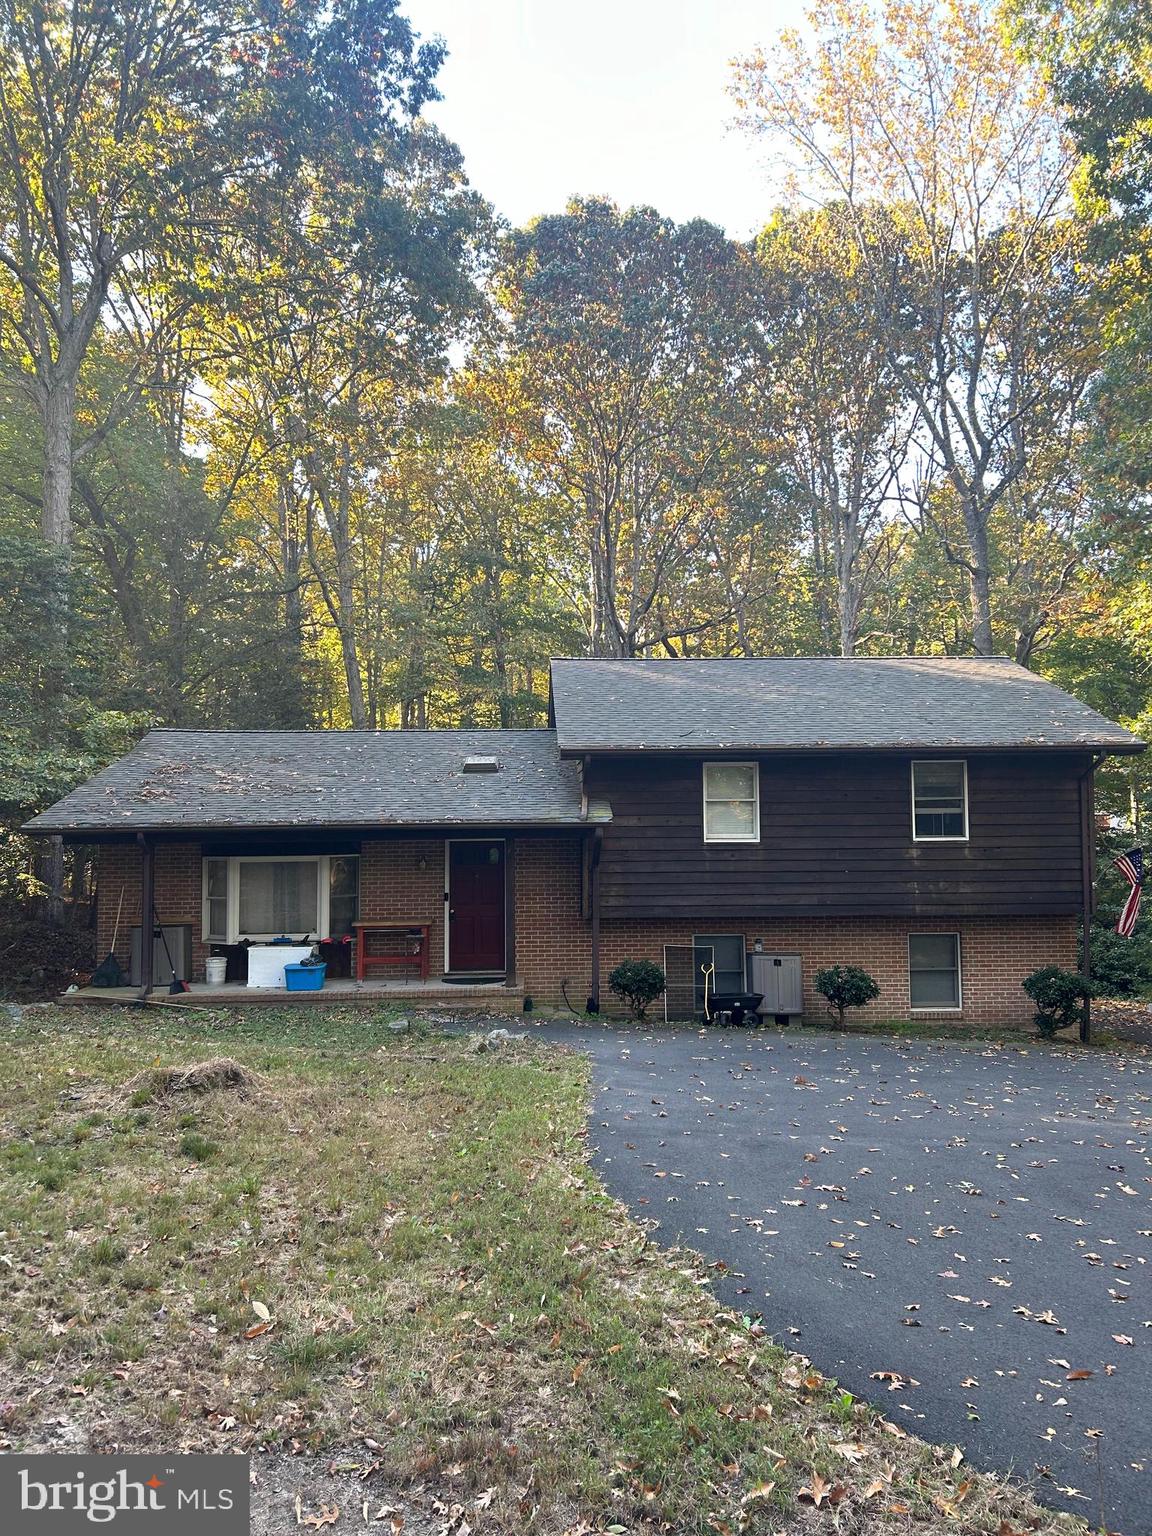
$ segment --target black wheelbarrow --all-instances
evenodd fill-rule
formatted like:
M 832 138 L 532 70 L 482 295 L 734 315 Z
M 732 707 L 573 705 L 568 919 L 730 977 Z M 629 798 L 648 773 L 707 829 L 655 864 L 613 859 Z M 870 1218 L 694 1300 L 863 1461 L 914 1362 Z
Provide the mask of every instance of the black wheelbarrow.
M 758 1009 L 764 994 L 749 992 L 739 993 L 716 993 L 708 996 L 706 1008 L 706 1016 L 709 1023 L 740 1026 L 751 1014 L 753 1022 L 758 1022 Z

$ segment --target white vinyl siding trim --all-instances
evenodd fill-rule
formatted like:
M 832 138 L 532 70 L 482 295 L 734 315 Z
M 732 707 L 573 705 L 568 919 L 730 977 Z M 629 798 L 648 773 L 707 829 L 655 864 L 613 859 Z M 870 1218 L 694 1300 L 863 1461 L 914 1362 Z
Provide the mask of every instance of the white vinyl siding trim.
M 924 759 L 912 761 L 911 768 L 912 837 L 917 842 L 969 841 L 967 760 Z
M 303 937 L 305 933 L 318 941 L 332 937 L 329 931 L 331 916 L 331 868 L 333 863 L 351 855 L 319 856 L 285 854 L 280 856 L 255 856 L 207 857 L 203 858 L 202 932 L 206 943 L 236 944 L 245 939 L 259 942 L 276 938 L 286 931 L 293 937 Z M 313 917 L 310 923 L 295 924 L 269 931 L 241 927 L 241 875 L 243 866 L 269 866 L 274 864 L 306 865 L 311 867 L 315 884 L 314 906 L 310 891 L 308 912 L 299 915 Z
M 760 839 L 759 767 L 755 762 L 718 762 L 703 763 L 702 780 L 704 841 L 711 843 L 758 843 Z
M 908 973 L 910 1008 L 912 1012 L 925 1013 L 961 1012 L 963 1008 L 962 958 L 961 937 L 959 932 L 918 932 L 908 934 Z
M 226 943 L 228 939 L 229 887 L 229 861 L 225 858 L 204 858 L 203 863 L 203 897 L 202 934 L 206 942 Z

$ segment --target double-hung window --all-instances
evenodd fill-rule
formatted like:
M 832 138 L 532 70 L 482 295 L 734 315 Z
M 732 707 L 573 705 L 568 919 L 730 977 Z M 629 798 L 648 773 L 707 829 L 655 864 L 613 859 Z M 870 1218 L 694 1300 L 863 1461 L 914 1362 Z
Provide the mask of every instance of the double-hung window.
M 705 842 L 758 842 L 760 837 L 759 814 L 759 772 L 757 763 L 712 762 L 703 765 L 703 818 Z
M 962 1005 L 960 941 L 958 933 L 912 933 L 908 940 L 909 986 L 910 1005 L 913 1010 L 959 1010 Z
M 285 935 L 292 937 L 338 938 L 350 933 L 358 912 L 358 857 L 344 855 L 295 857 L 206 857 L 203 862 L 203 932 L 206 941 L 220 943 L 267 940 Z
M 965 760 L 919 760 L 912 763 L 913 838 L 917 841 L 962 841 L 968 838 L 967 766 Z

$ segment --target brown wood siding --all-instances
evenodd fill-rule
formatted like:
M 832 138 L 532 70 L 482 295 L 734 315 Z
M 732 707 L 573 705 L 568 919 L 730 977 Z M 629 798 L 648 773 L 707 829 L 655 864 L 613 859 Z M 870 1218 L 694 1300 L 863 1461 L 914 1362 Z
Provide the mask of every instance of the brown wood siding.
M 601 896 L 604 912 L 654 916 L 818 913 L 842 915 L 980 915 L 1076 913 L 1081 902 L 1078 778 L 1090 761 L 1073 753 L 968 755 L 969 833 L 968 842 L 914 842 L 911 827 L 910 756 L 876 754 L 778 757 L 760 760 L 760 842 L 752 845 L 704 843 L 701 759 L 626 757 L 594 759 L 585 770 L 588 793 L 610 800 L 614 819 L 604 830 Z

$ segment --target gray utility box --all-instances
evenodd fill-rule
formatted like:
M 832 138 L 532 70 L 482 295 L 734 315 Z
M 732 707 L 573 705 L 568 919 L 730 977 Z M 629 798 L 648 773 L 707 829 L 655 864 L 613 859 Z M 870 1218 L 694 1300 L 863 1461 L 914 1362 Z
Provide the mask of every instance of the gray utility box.
M 166 987 L 171 980 L 173 967 L 178 979 L 188 980 L 191 955 L 191 924 L 164 925 L 163 932 L 171 957 L 170 967 L 159 927 L 154 930 L 153 957 L 153 985 Z M 130 932 L 130 981 L 133 986 L 141 985 L 141 928 L 135 925 Z
M 802 1014 L 803 1008 L 801 956 L 792 954 L 752 953 L 748 955 L 750 990 L 764 995 L 758 1011 L 768 1017 Z

